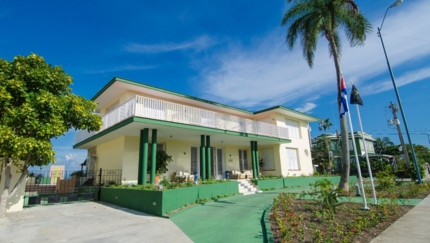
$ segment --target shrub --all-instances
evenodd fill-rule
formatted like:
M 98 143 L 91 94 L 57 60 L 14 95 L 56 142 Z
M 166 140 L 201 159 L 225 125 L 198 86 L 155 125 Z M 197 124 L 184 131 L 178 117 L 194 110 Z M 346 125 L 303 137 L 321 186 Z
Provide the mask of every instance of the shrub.
M 384 169 L 386 170 L 382 170 L 376 173 L 376 178 L 377 178 L 380 190 L 386 190 L 392 188 L 395 184 L 394 176 L 390 167 L 391 166 L 388 166 Z

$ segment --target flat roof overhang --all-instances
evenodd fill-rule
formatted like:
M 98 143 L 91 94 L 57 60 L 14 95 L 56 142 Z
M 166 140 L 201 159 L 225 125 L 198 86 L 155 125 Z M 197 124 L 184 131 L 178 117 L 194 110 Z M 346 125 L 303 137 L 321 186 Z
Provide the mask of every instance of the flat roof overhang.
M 157 129 L 157 139 L 167 139 L 194 142 L 200 145 L 200 136 L 205 135 L 210 136 L 211 144 L 221 144 L 241 146 L 250 146 L 250 141 L 256 141 L 260 145 L 271 145 L 276 144 L 291 143 L 291 140 L 287 139 L 277 138 L 260 135 L 238 132 L 198 126 L 194 125 L 163 121 L 148 118 L 136 117 L 131 117 L 82 141 L 74 145 L 73 148 L 78 149 L 88 149 L 121 136 L 140 136 L 140 130 L 146 128 L 153 129 Z

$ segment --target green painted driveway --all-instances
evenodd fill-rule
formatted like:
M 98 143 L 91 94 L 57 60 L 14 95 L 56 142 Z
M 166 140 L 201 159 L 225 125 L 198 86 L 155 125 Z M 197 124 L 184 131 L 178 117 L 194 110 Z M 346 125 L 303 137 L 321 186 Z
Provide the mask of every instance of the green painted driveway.
M 300 192 L 304 189 L 309 188 L 295 188 L 293 189 L 284 189 L 265 192 L 258 194 L 244 196 L 240 195 L 209 202 L 204 205 L 200 205 L 194 206 L 171 216 L 170 219 L 189 237 L 196 243 L 203 242 L 207 243 L 216 242 L 259 242 L 263 242 L 263 229 L 261 221 L 264 210 L 273 203 L 273 198 L 283 191 L 296 192 Z
M 264 243 L 262 217 L 264 212 L 272 203 L 274 198 L 281 192 L 300 192 L 304 190 L 309 190 L 309 187 L 298 187 L 264 192 L 259 194 L 244 196 L 240 195 L 209 202 L 204 205 L 196 205 L 175 214 L 169 217 L 190 239 L 197 243 L 240 242 L 245 242 L 250 243 L 255 242 Z M 399 202 L 399 204 L 404 204 L 415 205 L 422 201 L 422 199 L 411 199 L 411 200 Z M 353 201 L 358 202 L 362 202 L 361 197 L 340 198 L 343 202 Z M 368 198 L 368 204 L 374 203 L 372 199 Z

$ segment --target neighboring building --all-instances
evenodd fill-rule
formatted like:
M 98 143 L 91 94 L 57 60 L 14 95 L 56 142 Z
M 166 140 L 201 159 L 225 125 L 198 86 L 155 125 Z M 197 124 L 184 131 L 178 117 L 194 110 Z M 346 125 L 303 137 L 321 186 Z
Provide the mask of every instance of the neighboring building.
M 365 160 L 365 146 L 366 146 L 369 158 L 369 160 L 381 160 L 388 161 L 394 156 L 390 155 L 380 154 L 375 153 L 374 142 L 375 141 L 370 134 L 364 133 L 364 142 L 360 132 L 354 132 L 355 144 L 356 142 L 358 157 L 360 161 Z M 341 159 L 339 147 L 340 142 L 341 134 L 339 134 L 339 144 L 336 134 L 322 134 L 312 139 L 312 147 L 316 146 L 316 145 L 322 136 L 326 135 L 330 141 L 330 147 L 329 145 L 330 155 L 334 159 L 333 163 L 334 167 L 333 170 L 338 171 L 341 167 Z M 349 136 L 350 162 L 355 165 L 355 156 L 352 139 L 351 138 L 351 133 Z
M 225 171 L 238 170 L 252 170 L 252 154 L 258 154 L 258 159 L 263 158 L 264 165 L 261 172 L 264 175 L 307 175 L 313 173 L 309 140 L 309 123 L 320 120 L 318 118 L 280 106 L 270 108 L 255 112 L 251 112 L 229 106 L 120 78 L 114 78 L 91 99 L 99 104 L 96 111 L 102 116 L 103 126 L 99 132 L 78 131 L 74 148 L 88 150 L 86 165 L 88 170 L 122 170 L 122 183 L 135 183 L 138 179 L 139 159 L 145 154 L 151 153 L 151 141 L 156 141 L 158 150 L 164 150 L 169 155 L 173 156 L 173 162 L 169 163 L 168 170 L 165 176 L 170 179 L 173 173 L 179 171 L 191 173 L 196 172 L 203 173 L 201 161 L 205 160 L 206 165 L 210 160 L 211 177 L 218 179 L 225 178 Z M 200 157 L 200 151 L 210 152 L 209 158 Z M 252 142 L 257 143 L 257 149 L 253 150 Z M 145 136 L 149 143 L 145 146 Z M 144 148 L 149 146 L 149 152 Z

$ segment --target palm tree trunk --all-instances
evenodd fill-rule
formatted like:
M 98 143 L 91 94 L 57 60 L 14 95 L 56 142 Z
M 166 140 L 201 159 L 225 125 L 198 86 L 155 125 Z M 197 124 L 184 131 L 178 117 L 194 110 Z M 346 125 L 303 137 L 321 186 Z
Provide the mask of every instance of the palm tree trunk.
M 341 178 L 338 187 L 344 191 L 349 193 L 349 183 L 350 161 L 349 144 L 347 123 L 345 114 L 340 120 L 341 135 L 341 139 L 342 145 L 340 149 L 342 149 L 342 165 Z M 336 71 L 337 79 L 337 88 L 338 94 L 337 92 L 338 102 L 338 110 L 340 110 L 340 99 L 341 95 L 340 84 L 342 76 L 340 65 L 339 56 L 335 41 L 332 35 L 328 34 L 326 36 L 329 42 L 334 61 Z

